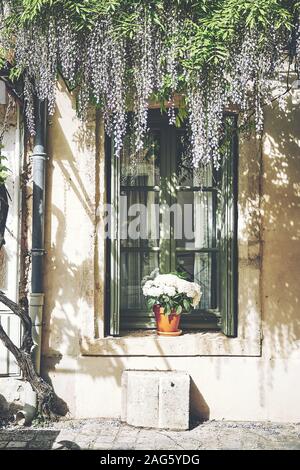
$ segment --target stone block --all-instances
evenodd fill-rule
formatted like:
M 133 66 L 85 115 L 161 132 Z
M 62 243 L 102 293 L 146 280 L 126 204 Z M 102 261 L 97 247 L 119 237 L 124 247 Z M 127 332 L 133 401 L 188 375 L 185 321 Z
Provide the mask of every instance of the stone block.
M 158 398 L 159 392 L 159 382 L 157 373 L 139 372 L 130 371 L 122 375 L 127 374 L 127 391 L 125 400 L 124 420 L 129 424 L 134 426 L 153 427 L 157 427 L 159 418 L 158 412 L 159 410 Z
M 187 430 L 189 426 L 190 402 L 190 377 L 187 373 L 178 371 L 130 371 L 124 371 L 122 377 L 122 411 L 121 420 L 133 426 L 164 429 L 181 430 Z
M 190 385 L 190 378 L 188 374 L 184 373 L 180 374 L 172 373 L 170 374 L 162 375 L 159 380 L 159 428 L 170 429 L 189 429 Z

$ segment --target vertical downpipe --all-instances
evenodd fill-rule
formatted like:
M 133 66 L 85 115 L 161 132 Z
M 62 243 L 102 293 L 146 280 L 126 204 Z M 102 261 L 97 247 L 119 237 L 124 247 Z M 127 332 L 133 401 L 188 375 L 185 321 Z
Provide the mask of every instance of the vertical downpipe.
M 43 280 L 44 240 L 45 206 L 45 186 L 46 164 L 47 157 L 46 150 L 47 102 L 36 100 L 35 107 L 35 118 L 36 132 L 32 157 L 33 190 L 32 207 L 32 247 L 31 251 L 32 259 L 31 290 L 29 304 L 29 311 L 32 322 L 32 334 L 34 345 L 32 355 L 33 362 L 37 373 L 40 373 L 41 351 L 43 316 L 44 295 Z M 23 410 L 19 410 L 16 415 L 16 420 L 19 425 L 30 424 L 36 414 L 37 406 L 37 393 L 28 385 L 25 390 L 25 401 Z
M 32 260 L 31 291 L 30 300 L 30 314 L 32 322 L 34 347 L 33 356 L 36 371 L 40 374 L 41 347 L 43 316 L 44 295 L 43 280 L 43 267 L 45 251 L 44 246 L 45 205 L 45 186 L 46 164 L 47 157 L 46 150 L 47 103 L 44 101 L 37 100 L 35 113 L 36 121 L 36 132 L 32 157 L 33 191 L 32 216 L 32 250 L 31 248 Z

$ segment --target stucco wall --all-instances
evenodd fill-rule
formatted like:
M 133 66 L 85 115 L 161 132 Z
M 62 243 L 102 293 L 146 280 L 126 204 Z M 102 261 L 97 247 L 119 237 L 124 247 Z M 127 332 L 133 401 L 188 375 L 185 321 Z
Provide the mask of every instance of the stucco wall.
M 9 96 L 2 87 L 3 94 L 1 98 L 5 98 L 5 104 L 0 104 L 0 127 L 2 132 L 2 126 L 7 112 L 8 125 L 3 137 L 3 147 L 1 151 L 2 155 L 6 157 L 8 161 L 2 161 L 10 170 L 7 177 L 6 183 L 6 187 L 9 194 L 9 209 L 4 236 L 5 242 L 0 251 L 0 290 L 13 300 L 18 300 L 18 290 L 20 278 L 20 265 L 21 261 L 20 256 L 21 246 L 20 207 L 20 176 L 23 162 L 22 127 L 22 123 L 20 117 L 19 107 L 15 102 L 11 101 L 8 108 Z M 22 382 L 16 379 L 19 375 L 19 369 L 14 358 L 0 341 L 0 416 L 7 416 L 14 412 L 23 405 L 23 401 L 24 391 L 26 388 Z M 16 345 L 20 345 L 21 328 L 19 319 L 3 304 L 0 304 L 0 320 L 1 324 L 12 340 Z
M 192 398 L 194 410 L 204 417 L 214 419 L 299 421 L 300 417 L 300 344 L 299 293 L 300 259 L 300 230 L 299 205 L 300 201 L 299 126 L 299 105 L 294 105 L 289 95 L 286 110 L 281 112 L 276 105 L 266 110 L 265 134 L 262 151 L 255 139 L 245 140 L 240 147 L 239 190 L 239 256 L 240 260 L 239 319 L 239 338 L 226 340 L 212 334 L 179 340 L 193 342 L 194 349 L 189 356 L 184 356 L 184 343 L 180 347 L 176 358 L 176 347 L 152 341 L 145 349 L 143 355 L 133 356 L 136 344 L 132 337 L 124 340 L 103 339 L 104 246 L 102 237 L 103 225 L 101 206 L 104 202 L 105 184 L 103 144 L 103 132 L 100 116 L 90 115 L 85 127 L 76 118 L 74 102 L 63 85 L 59 82 L 57 94 L 57 110 L 49 129 L 49 162 L 47 178 L 47 209 L 45 283 L 45 325 L 43 337 L 43 373 L 51 379 L 57 393 L 67 404 L 72 415 L 78 417 L 119 417 L 121 407 L 121 374 L 124 369 L 140 369 L 185 370 L 193 377 Z M 170 355 L 159 357 L 165 347 Z M 163 340 L 177 342 L 176 338 Z

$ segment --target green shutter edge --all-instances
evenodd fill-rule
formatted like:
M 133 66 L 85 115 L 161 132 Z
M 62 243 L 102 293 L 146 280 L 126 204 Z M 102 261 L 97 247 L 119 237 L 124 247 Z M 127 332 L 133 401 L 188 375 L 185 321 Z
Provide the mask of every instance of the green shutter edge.
M 111 146 L 111 206 L 112 210 L 111 217 L 111 234 L 110 273 L 110 335 L 116 336 L 120 334 L 120 254 L 119 220 L 119 203 L 120 199 L 119 197 L 120 193 L 119 189 L 120 181 L 120 163 L 119 159 L 115 157 L 113 150 L 113 140 Z
M 221 300 L 221 314 L 222 316 L 221 329 L 226 336 L 233 337 L 237 337 L 238 284 L 238 258 L 237 235 L 237 217 L 238 173 L 238 146 L 237 123 L 237 117 L 233 117 L 233 128 L 231 146 L 231 155 L 225 165 L 225 182 L 224 186 L 225 192 L 225 233 L 222 242 L 222 249 L 223 253 L 220 257 L 221 263 L 223 260 L 223 266 L 220 266 L 220 271 L 222 276 L 221 285 L 222 292 L 220 294 Z

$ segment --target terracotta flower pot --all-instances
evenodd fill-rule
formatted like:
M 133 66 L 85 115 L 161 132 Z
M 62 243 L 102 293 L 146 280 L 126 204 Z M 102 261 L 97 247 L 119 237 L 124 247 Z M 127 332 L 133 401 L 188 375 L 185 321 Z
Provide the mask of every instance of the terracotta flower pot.
M 164 308 L 159 305 L 153 305 L 153 311 L 155 315 L 157 328 L 157 334 L 164 336 L 179 336 L 183 331 L 178 329 L 181 315 L 177 315 L 176 313 L 172 313 L 172 311 L 170 315 L 164 315 Z

